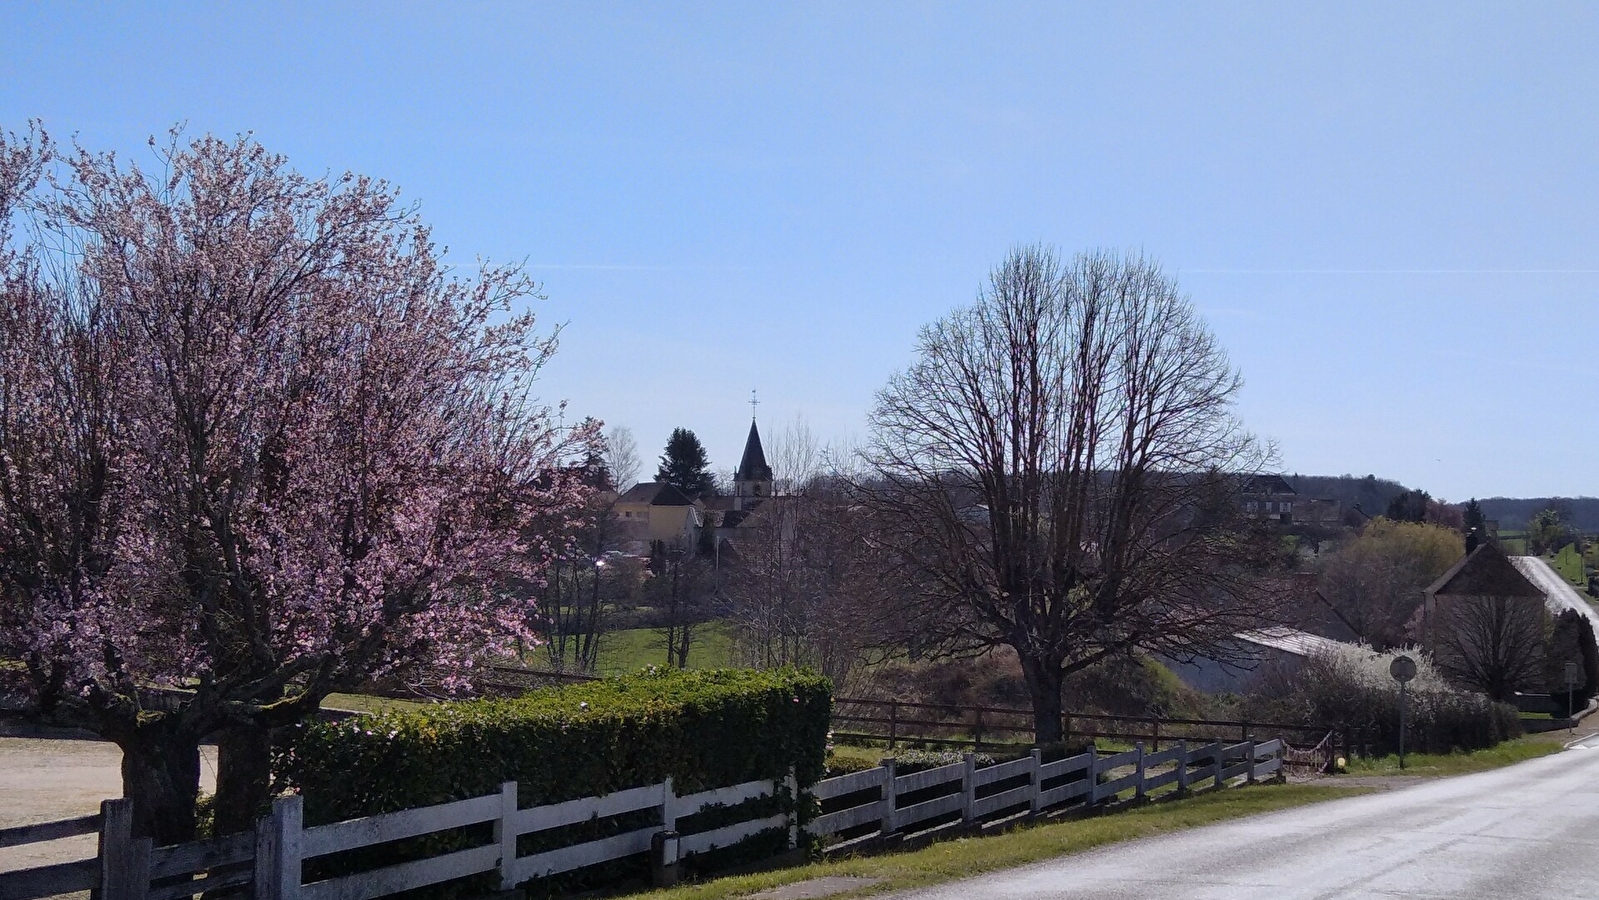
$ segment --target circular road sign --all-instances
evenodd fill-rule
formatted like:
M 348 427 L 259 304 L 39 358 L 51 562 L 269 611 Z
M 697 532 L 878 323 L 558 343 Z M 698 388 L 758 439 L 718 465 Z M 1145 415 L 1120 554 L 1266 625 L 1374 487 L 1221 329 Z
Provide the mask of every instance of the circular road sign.
M 1400 655 L 1391 662 L 1389 672 L 1394 679 L 1402 683 L 1410 681 L 1415 677 L 1417 670 L 1415 661 L 1408 656 Z

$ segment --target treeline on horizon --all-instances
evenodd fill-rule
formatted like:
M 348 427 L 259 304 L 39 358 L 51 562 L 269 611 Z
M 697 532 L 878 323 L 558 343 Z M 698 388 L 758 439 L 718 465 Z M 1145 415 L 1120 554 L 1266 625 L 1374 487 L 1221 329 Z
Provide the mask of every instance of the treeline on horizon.
M 1345 509 L 1357 507 L 1368 515 L 1382 515 L 1394 498 L 1411 489 L 1399 482 L 1370 475 L 1310 476 L 1297 474 L 1284 477 L 1303 499 L 1337 499 Z M 1485 517 L 1497 521 L 1501 530 L 1521 530 L 1536 513 L 1551 507 L 1559 509 L 1563 522 L 1581 531 L 1599 531 L 1599 498 L 1589 497 L 1566 498 L 1560 497 L 1513 498 L 1477 498 Z M 1463 504 L 1468 498 L 1446 498 L 1453 504 Z

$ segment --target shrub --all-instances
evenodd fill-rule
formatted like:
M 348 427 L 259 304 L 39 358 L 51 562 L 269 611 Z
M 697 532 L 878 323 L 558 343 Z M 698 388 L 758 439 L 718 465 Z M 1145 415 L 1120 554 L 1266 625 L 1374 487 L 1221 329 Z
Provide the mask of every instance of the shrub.
M 964 752 L 953 751 L 909 750 L 894 754 L 896 775 L 903 775 L 939 767 L 964 762 Z M 975 767 L 982 768 L 994 765 L 996 760 L 988 753 L 974 753 Z
M 719 670 L 692 672 L 650 669 L 635 675 L 535 692 L 516 699 L 444 703 L 419 711 L 367 715 L 336 723 L 302 725 L 275 756 L 279 784 L 302 792 L 307 825 L 446 802 L 495 792 L 502 781 L 517 781 L 519 805 L 525 808 L 661 782 L 670 776 L 679 795 L 760 779 L 783 779 L 792 768 L 802 790 L 822 777 L 831 703 L 829 684 L 821 676 L 794 670 Z M 434 852 L 450 837 L 436 837 L 427 848 Z M 524 838 L 524 854 L 543 842 Z
M 1418 752 L 1443 753 L 1489 747 L 1521 733 L 1519 714 L 1512 706 L 1491 701 L 1485 696 L 1450 687 L 1425 655 L 1416 651 L 1375 652 L 1366 647 L 1351 645 L 1336 651 L 1314 655 L 1296 668 L 1268 673 L 1255 693 L 1245 701 L 1245 714 L 1257 720 L 1302 721 L 1332 730 L 1359 732 L 1378 756 L 1397 751 L 1399 731 L 1399 688 L 1388 672 L 1393 658 L 1403 652 L 1417 661 L 1417 676 L 1408 684 L 1406 749 Z

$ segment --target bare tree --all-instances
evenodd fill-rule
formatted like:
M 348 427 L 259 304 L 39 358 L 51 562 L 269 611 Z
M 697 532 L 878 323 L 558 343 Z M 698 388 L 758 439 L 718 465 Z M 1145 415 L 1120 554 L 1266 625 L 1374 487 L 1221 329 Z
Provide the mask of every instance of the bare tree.
M 625 426 L 614 425 L 607 428 L 604 433 L 606 447 L 604 461 L 611 477 L 612 483 L 618 492 L 625 491 L 635 483 L 642 468 L 637 442 L 629 428 Z
M 824 459 L 823 450 L 804 416 L 798 415 L 771 439 L 767 457 L 773 470 L 776 489 L 781 493 L 797 491 L 821 471 Z
M 880 601 L 877 575 L 882 568 L 872 547 L 852 524 L 853 509 L 836 483 L 815 476 L 799 487 L 763 504 L 741 527 L 736 560 L 727 579 L 729 618 L 735 627 L 736 642 L 745 662 L 756 667 L 803 665 L 820 670 L 841 689 L 855 672 L 882 627 L 878 619 L 887 611 Z
M 1271 536 L 1251 531 L 1240 515 L 1241 475 L 1258 471 L 1268 456 L 1231 414 L 1239 378 L 1193 308 L 1155 264 L 1142 258 L 1097 251 L 1064 264 L 1047 248 L 1016 249 L 994 272 L 975 304 L 922 329 L 914 363 L 881 390 L 872 413 L 866 472 L 852 484 L 875 540 L 891 555 L 906 603 L 902 618 L 929 646 L 948 651 L 1008 645 L 1020 656 L 1040 742 L 1060 739 L 1063 677 L 1102 659 L 1142 648 L 1184 657 L 1203 651 L 1222 655 L 1231 634 L 1277 621 L 1276 593 L 1263 588 L 1280 552 Z
M 1546 630 L 1549 619 L 1542 599 L 1489 596 L 1438 597 L 1436 625 L 1435 664 L 1449 679 L 1500 701 L 1509 701 L 1517 690 L 1542 685 L 1544 673 Z

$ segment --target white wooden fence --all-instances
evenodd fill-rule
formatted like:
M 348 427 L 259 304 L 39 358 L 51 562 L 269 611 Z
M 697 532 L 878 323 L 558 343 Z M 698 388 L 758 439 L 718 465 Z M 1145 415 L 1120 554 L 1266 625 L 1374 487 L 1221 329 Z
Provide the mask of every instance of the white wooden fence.
M 1081 755 L 1045 763 L 1038 750 L 1021 759 L 977 769 L 973 754 L 966 753 L 962 762 L 902 775 L 896 774 L 893 758 L 878 767 L 819 782 L 810 789 L 827 811 L 807 826 L 809 832 L 818 836 L 835 835 L 872 826 L 863 837 L 869 838 L 911 833 L 954 820 L 969 825 L 992 819 L 1037 814 L 1047 809 L 1099 804 L 1114 799 L 1144 799 L 1165 788 L 1180 794 L 1207 785 L 1219 787 L 1240 776 L 1251 782 L 1281 770 L 1284 745 L 1280 739 L 1259 743 L 1251 741 L 1230 745 L 1212 743 L 1190 748 L 1185 741 L 1157 753 L 1146 753 L 1141 743 L 1122 753 L 1101 756 L 1093 749 Z
M 527 809 L 518 809 L 515 782 L 506 782 L 496 794 L 306 828 L 300 796 L 281 797 L 253 833 L 166 847 L 131 838 L 131 808 L 123 800 L 107 801 L 100 816 L 30 827 L 41 841 L 56 832 L 81 833 L 85 822 L 99 820 L 101 838 L 98 859 L 56 868 L 72 882 L 50 878 L 40 869 L 0 874 L 0 898 L 26 900 L 93 886 L 102 900 L 176 900 L 218 888 L 250 885 L 255 900 L 368 900 L 473 874 L 494 873 L 502 891 L 531 879 L 648 853 L 656 870 L 672 872 L 680 859 L 735 844 L 767 829 L 787 828 L 789 847 L 796 846 L 799 828 L 791 812 L 745 821 L 694 834 L 677 835 L 677 821 L 713 806 L 727 806 L 796 789 L 792 776 L 786 782 L 758 781 L 678 797 L 669 778 L 663 783 Z M 872 769 L 820 781 L 809 790 L 825 811 L 805 827 L 815 837 L 880 838 L 922 831 L 947 822 L 975 824 L 1118 799 L 1146 798 L 1165 788 L 1182 793 L 1209 783 L 1218 788 L 1240 775 L 1250 782 L 1282 769 L 1283 742 L 1188 745 L 1183 742 L 1154 754 L 1141 747 L 1113 755 L 1085 754 L 1045 763 L 1039 754 L 979 769 L 970 753 L 960 763 L 899 775 L 891 759 Z M 489 843 L 367 871 L 303 883 L 303 863 L 328 855 L 486 823 L 493 827 Z M 517 857 L 517 838 L 594 820 L 640 812 L 653 812 L 651 824 L 616 835 Z

